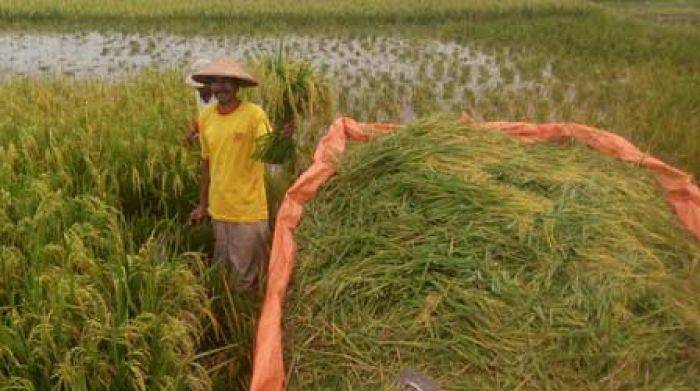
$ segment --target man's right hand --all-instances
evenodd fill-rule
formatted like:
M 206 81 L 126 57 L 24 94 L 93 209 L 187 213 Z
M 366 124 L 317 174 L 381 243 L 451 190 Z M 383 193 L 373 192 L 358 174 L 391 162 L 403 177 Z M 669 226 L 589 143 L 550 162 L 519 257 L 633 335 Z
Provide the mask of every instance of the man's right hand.
M 207 208 L 200 206 L 199 206 L 191 212 L 189 216 L 189 220 L 190 224 L 194 225 L 198 225 L 202 223 L 207 219 L 208 215 Z
M 187 124 L 187 132 L 185 138 L 185 143 L 190 144 L 194 143 L 199 136 L 199 133 L 198 124 L 197 120 L 193 120 Z

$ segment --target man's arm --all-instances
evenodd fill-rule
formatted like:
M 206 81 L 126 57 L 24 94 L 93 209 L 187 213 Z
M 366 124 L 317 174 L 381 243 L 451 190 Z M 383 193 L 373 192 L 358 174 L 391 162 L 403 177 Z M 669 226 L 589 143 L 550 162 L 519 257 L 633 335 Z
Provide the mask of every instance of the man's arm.
M 192 144 L 199 136 L 199 123 L 197 117 L 187 124 L 187 133 L 185 137 L 185 142 L 189 144 Z
M 193 225 L 197 225 L 203 222 L 207 218 L 208 214 L 207 210 L 208 206 L 208 197 L 210 180 L 209 159 L 202 159 L 200 165 L 200 172 L 201 170 L 200 180 L 199 203 L 197 208 L 193 210 L 189 217 L 190 221 Z

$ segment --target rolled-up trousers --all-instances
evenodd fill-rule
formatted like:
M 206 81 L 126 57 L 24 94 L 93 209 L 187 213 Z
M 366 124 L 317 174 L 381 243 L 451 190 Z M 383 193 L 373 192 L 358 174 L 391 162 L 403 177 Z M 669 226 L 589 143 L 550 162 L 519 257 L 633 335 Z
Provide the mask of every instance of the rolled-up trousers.
M 268 261 L 270 246 L 270 228 L 267 220 L 247 223 L 234 223 L 214 220 L 213 225 L 215 237 L 215 245 L 214 256 L 216 260 L 231 268 L 236 276 L 234 287 L 237 291 L 244 291 L 252 289 L 257 283 Z

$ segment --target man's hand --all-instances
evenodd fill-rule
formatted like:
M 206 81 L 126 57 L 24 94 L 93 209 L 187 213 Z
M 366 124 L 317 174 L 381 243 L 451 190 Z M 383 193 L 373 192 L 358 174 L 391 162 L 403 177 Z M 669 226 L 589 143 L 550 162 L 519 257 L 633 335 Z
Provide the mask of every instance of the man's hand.
M 192 144 L 198 138 L 199 134 L 198 123 L 196 120 L 193 120 L 187 124 L 187 132 L 185 138 L 185 142 L 188 144 Z
M 190 224 L 194 225 L 198 225 L 202 223 L 207 219 L 208 215 L 207 208 L 200 206 L 199 206 L 191 212 L 189 216 L 189 220 Z
M 296 128 L 295 122 L 296 121 L 292 120 L 283 125 L 282 129 L 282 133 L 286 136 L 291 138 L 294 133 Z

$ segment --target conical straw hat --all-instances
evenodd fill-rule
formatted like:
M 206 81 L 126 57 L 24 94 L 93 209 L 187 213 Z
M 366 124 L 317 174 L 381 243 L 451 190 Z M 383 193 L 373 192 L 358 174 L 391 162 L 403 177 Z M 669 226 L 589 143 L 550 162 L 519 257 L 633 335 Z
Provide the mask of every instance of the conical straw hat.
M 239 86 L 244 87 L 253 87 L 258 85 L 258 81 L 252 76 L 235 60 L 229 57 L 221 57 L 193 72 L 192 79 L 195 81 L 201 83 L 206 83 L 208 78 L 213 77 L 227 77 L 239 80 Z
M 193 74 L 200 69 L 206 65 L 210 64 L 212 60 L 205 58 L 199 58 L 192 62 L 192 63 L 185 73 L 185 83 L 189 86 L 195 88 L 202 88 L 205 84 L 199 83 L 192 79 Z

